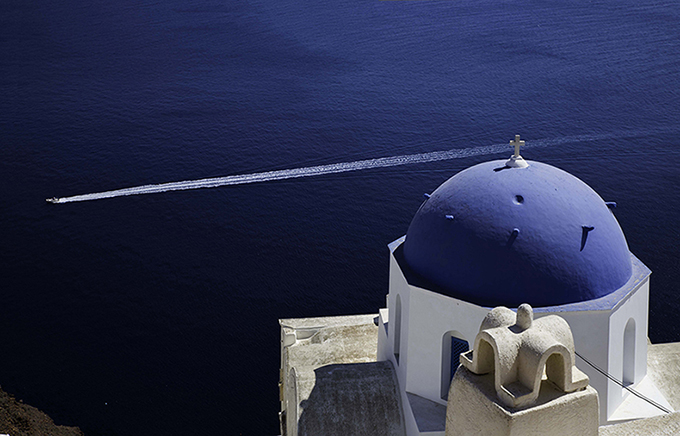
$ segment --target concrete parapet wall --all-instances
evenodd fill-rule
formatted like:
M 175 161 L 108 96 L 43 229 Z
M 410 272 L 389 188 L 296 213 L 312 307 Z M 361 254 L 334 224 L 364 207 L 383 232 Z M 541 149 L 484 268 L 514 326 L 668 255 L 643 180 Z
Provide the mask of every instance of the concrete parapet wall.
M 403 412 L 397 380 L 392 362 L 376 362 L 378 335 L 377 314 L 336 317 L 280 320 L 282 332 L 281 402 L 282 406 L 282 433 L 287 436 L 311 435 L 372 435 L 405 436 Z

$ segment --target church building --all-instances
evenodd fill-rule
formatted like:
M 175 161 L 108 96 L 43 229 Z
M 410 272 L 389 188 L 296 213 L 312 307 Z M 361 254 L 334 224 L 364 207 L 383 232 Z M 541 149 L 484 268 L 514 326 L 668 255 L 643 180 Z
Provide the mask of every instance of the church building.
M 515 138 L 515 153 L 510 159 L 485 162 L 458 173 L 427 196 L 411 222 L 406 235 L 390 244 L 390 280 L 387 308 L 380 311 L 378 359 L 393 362 L 402 392 L 408 426 L 413 410 L 408 406 L 417 396 L 436 404 L 446 404 L 448 389 L 461 352 L 467 351 L 485 315 L 495 306 L 517 307 L 523 303 L 531 303 L 538 318 L 543 314 L 558 314 L 568 322 L 573 332 L 579 368 L 589 376 L 591 385 L 599 392 L 601 424 L 656 415 L 664 412 L 631 395 L 622 385 L 640 388 L 662 403 L 666 400 L 646 377 L 649 284 L 650 270 L 629 251 L 624 235 L 613 213 L 614 203 L 607 203 L 584 182 L 564 171 L 543 163 L 524 160 L 519 154 L 520 138 Z M 420 434 L 414 429 L 407 434 Z
M 524 303 L 531 305 L 536 319 L 549 315 L 560 315 L 572 330 L 577 368 L 587 375 L 599 398 L 600 425 L 612 424 L 659 415 L 673 408 L 647 374 L 649 281 L 651 272 L 629 249 L 624 235 L 614 215 L 615 203 L 606 202 L 584 182 L 564 171 L 547 164 L 523 159 L 520 154 L 521 141 L 518 135 L 511 143 L 516 148 L 510 159 L 481 163 L 458 173 L 425 197 L 405 235 L 389 244 L 390 259 L 389 290 L 385 308 L 379 310 L 378 324 L 377 362 L 390 362 L 393 368 L 405 432 L 408 436 L 444 434 L 442 426 L 436 424 L 445 415 L 451 380 L 459 367 L 460 355 L 472 347 L 483 320 L 494 307 L 503 306 L 515 310 Z M 290 345 L 297 342 L 284 334 L 282 340 Z M 655 405 L 639 397 L 650 398 Z M 284 349 L 281 360 L 288 358 Z

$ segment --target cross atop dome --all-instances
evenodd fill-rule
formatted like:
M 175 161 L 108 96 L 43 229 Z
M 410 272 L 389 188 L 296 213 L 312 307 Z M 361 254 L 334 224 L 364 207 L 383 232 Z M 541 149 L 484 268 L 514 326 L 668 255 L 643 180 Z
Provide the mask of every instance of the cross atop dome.
M 515 149 L 514 157 L 520 157 L 520 147 L 525 145 L 525 141 L 524 140 L 520 140 L 520 135 L 515 135 L 515 140 L 511 141 L 510 140 L 510 145 L 513 145 Z
M 528 163 L 524 160 L 520 154 L 520 147 L 525 145 L 525 141 L 520 139 L 520 135 L 515 135 L 515 139 L 512 141 L 510 141 L 510 145 L 514 146 L 514 153 L 506 163 L 506 167 L 517 168 L 524 168 L 528 167 Z

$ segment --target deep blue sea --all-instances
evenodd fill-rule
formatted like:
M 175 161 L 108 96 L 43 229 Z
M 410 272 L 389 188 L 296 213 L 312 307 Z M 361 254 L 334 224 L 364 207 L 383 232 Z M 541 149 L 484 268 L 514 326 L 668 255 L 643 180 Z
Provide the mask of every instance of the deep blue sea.
M 633 253 L 652 269 L 650 335 L 652 342 L 680 341 L 680 272 L 680 2 L 657 0 L 440 0 L 436 1 L 316 0 L 242 1 L 190 0 L 2 0 L 0 8 L 0 386 L 51 415 L 59 424 L 78 425 L 89 435 L 278 435 L 279 318 L 378 312 L 387 294 L 388 243 L 404 234 L 423 197 L 452 175 L 474 163 L 510 156 L 512 148 L 497 154 L 262 183 L 53 205 L 44 199 L 150 184 L 507 143 L 518 133 L 528 142 L 523 156 L 563 168 L 590 184 L 607 201 L 617 201 L 616 214 Z

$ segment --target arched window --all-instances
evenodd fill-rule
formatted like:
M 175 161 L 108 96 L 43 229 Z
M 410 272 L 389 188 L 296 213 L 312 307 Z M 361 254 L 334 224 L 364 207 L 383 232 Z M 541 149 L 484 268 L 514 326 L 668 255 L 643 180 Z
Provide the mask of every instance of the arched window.
M 393 350 L 394 354 L 397 364 L 399 364 L 400 349 L 401 335 L 401 327 L 402 307 L 400 295 L 397 295 L 396 300 L 395 314 L 393 334 L 394 340 Z
M 631 317 L 627 323 L 624 330 L 623 353 L 623 383 L 626 385 L 634 384 L 635 380 L 635 320 Z
M 440 381 L 441 379 L 441 398 L 446 400 L 448 397 L 448 393 L 451 381 L 459 365 L 459 354 L 469 351 L 469 345 L 460 332 L 456 331 L 448 331 L 442 337 L 441 370 Z

